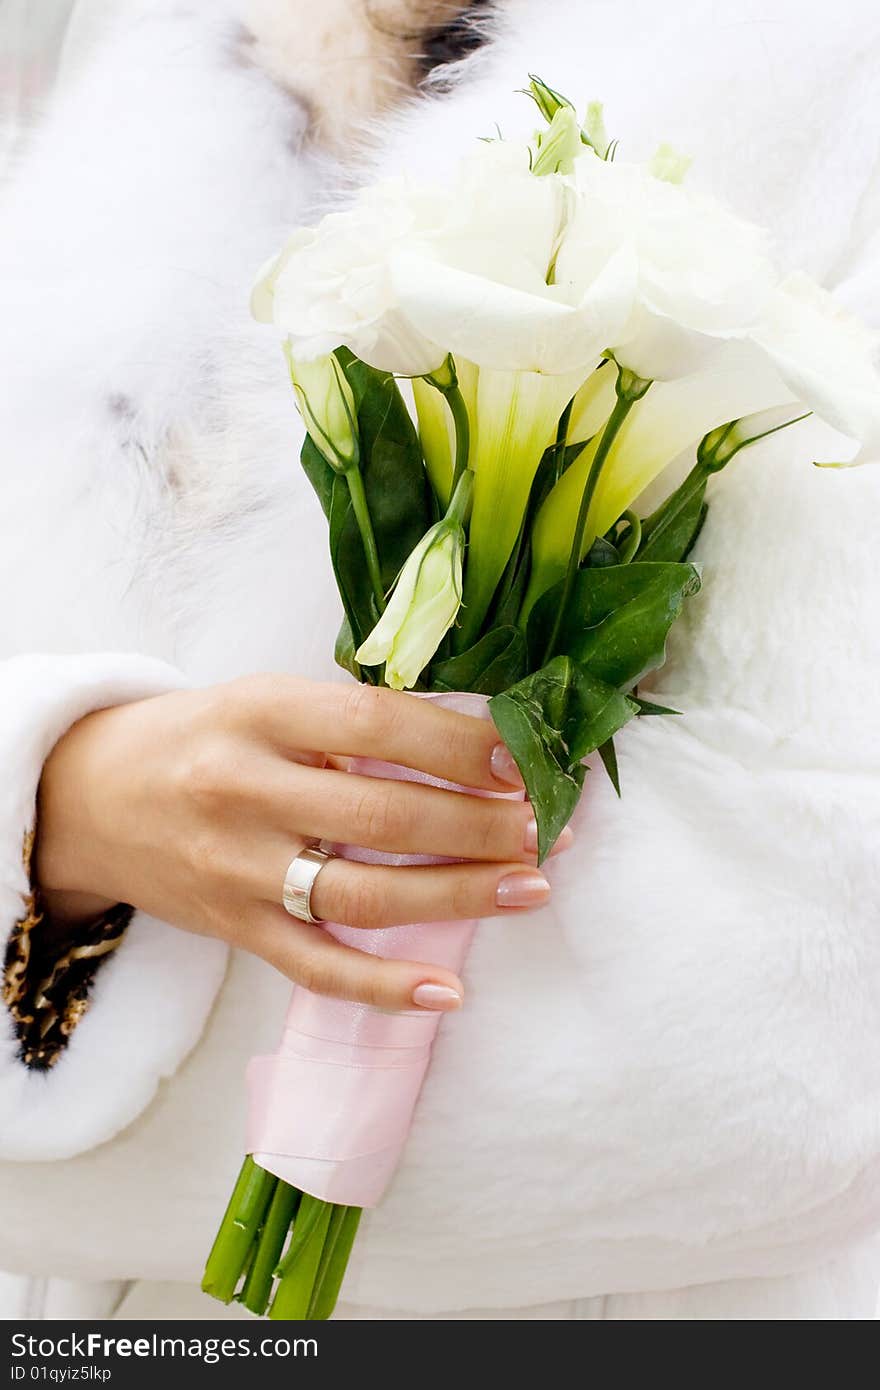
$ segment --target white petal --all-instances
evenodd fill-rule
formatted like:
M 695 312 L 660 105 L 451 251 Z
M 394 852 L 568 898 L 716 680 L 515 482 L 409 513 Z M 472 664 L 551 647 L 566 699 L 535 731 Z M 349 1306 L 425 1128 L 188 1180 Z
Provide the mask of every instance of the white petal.
M 637 310 L 627 327 L 622 341 L 614 346 L 614 355 L 617 362 L 646 380 L 669 381 L 688 376 L 708 366 L 713 354 L 720 347 L 722 340 L 686 327 L 672 318 L 651 313 L 642 305 Z
M 426 375 L 440 368 L 450 349 L 438 345 L 417 331 L 403 314 L 395 310 L 385 313 L 375 324 L 366 324 L 357 330 L 343 334 L 340 342 L 368 364 L 380 370 L 392 372 L 400 376 L 415 377 Z
M 649 379 L 671 379 L 702 367 L 713 340 L 745 336 L 759 319 L 776 279 L 763 230 L 732 216 L 718 204 L 653 178 L 644 167 L 622 163 L 609 164 L 587 155 L 578 162 L 573 182 L 579 194 L 564 244 L 557 259 L 557 279 L 570 293 L 593 283 L 610 257 L 627 248 L 635 266 L 634 314 L 619 338 L 609 344 L 618 360 Z
M 839 432 L 862 447 L 850 461 L 880 461 L 880 375 L 875 364 L 876 341 L 865 328 L 838 307 L 832 297 L 805 276 L 797 273 L 786 280 L 772 299 L 765 320 L 753 336 L 797 398 Z
M 532 371 L 552 375 L 567 373 L 595 362 L 627 318 L 631 303 L 631 279 L 628 264 L 623 257 L 607 267 L 600 281 L 591 287 L 577 306 L 568 305 L 550 293 L 534 293 L 441 264 L 418 252 L 399 249 L 392 257 L 392 282 L 402 310 L 423 335 L 484 367 L 504 371 Z
M 414 548 L 404 565 L 384 612 L 373 629 L 356 652 L 356 660 L 364 665 L 381 664 L 391 651 L 399 629 L 402 625 L 410 609 L 414 595 L 422 556 L 433 538 L 433 527 Z
M 259 322 L 270 323 L 275 322 L 275 292 L 278 280 L 291 258 L 303 247 L 310 244 L 314 238 L 314 233 L 309 229 L 299 229 L 288 241 L 282 251 L 268 259 L 259 270 L 252 289 L 250 306 L 253 317 Z

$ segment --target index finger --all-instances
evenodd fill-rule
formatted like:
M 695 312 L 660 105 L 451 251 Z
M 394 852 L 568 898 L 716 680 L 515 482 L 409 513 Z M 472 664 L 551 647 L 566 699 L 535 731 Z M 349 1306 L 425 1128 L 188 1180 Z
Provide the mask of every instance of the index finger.
M 270 679 L 256 701 L 258 718 L 268 738 L 285 751 L 306 749 L 344 756 L 370 757 L 392 762 L 469 788 L 508 793 L 523 786 L 518 768 L 491 721 L 445 709 L 432 700 L 414 698 L 411 694 L 371 686 L 312 682 L 287 676 Z

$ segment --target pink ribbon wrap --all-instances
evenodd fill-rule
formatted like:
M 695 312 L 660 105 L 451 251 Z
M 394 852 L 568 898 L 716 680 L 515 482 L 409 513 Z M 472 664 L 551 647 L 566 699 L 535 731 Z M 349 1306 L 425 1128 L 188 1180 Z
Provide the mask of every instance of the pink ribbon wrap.
M 293 991 L 279 1048 L 273 1055 L 252 1058 L 247 1071 L 247 1150 L 263 1168 L 317 1198 L 351 1206 L 372 1207 L 380 1201 L 403 1152 L 442 1014 L 416 1009 L 396 1013 L 320 996 L 298 985 Z M 438 922 L 368 932 L 326 922 L 325 927 L 338 941 L 383 958 L 418 960 L 461 971 L 477 923 L 473 920 Z M 477 795 L 522 799 L 522 793 L 500 794 L 468 789 L 392 764 L 359 758 L 350 769 L 362 775 L 422 783 Z M 336 846 L 339 855 L 359 862 L 397 865 L 444 862 L 435 858 L 384 854 L 349 846 Z M 460 693 L 422 696 L 461 713 L 488 719 L 486 697 Z

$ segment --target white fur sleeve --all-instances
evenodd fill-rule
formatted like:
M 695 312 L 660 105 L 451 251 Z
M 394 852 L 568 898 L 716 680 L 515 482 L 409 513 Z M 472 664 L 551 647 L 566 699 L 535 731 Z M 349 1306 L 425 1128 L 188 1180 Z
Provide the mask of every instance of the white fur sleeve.
M 50 109 L 3 194 L 0 253 L 9 292 L 0 321 L 0 492 L 0 688 L 0 911 L 4 936 L 23 918 L 30 887 L 22 857 L 43 760 L 55 741 L 76 719 L 92 709 L 231 674 L 249 658 L 225 638 L 226 663 L 200 664 L 204 627 L 223 603 L 196 599 L 188 548 L 162 540 L 170 528 L 211 546 L 212 520 L 194 506 L 193 440 L 206 419 L 224 441 L 225 392 L 218 384 L 220 343 L 244 321 L 251 277 L 318 186 L 314 158 L 301 150 L 308 118 L 302 104 L 256 69 L 236 17 L 238 0 L 198 8 L 172 0 L 138 0 L 118 15 L 88 60 L 61 80 Z M 68 1157 L 107 1140 L 136 1118 L 197 1042 L 225 971 L 226 948 L 137 913 L 92 980 L 88 1009 L 51 1069 L 28 1069 L 13 1015 L 0 1007 L 0 1157 L 19 1161 Z
M 0 1157 L 15 1160 L 67 1157 L 108 1138 L 130 1122 L 148 1103 L 162 1079 L 172 1074 L 199 1036 L 223 976 L 227 950 L 217 941 L 191 936 L 137 913 L 128 928 L 124 945 L 103 965 L 94 982 L 89 1007 L 51 1071 L 31 1069 L 24 1064 L 11 1015 L 4 1008 L 0 1041 Z M 23 915 L 30 888 L 22 847 L 34 823 L 36 792 L 44 760 L 55 743 L 78 718 L 95 709 L 159 694 L 187 684 L 178 671 L 158 660 L 130 654 L 22 655 L 0 663 L 0 765 L 4 769 L 0 797 L 0 928 L 6 939 Z

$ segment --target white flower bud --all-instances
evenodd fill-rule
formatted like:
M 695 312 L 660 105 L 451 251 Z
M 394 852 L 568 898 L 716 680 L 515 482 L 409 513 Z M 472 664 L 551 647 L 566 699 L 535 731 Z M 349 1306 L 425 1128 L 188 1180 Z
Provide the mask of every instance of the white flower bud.
M 288 350 L 287 355 L 291 378 L 298 405 L 309 434 L 326 461 L 338 472 L 344 473 L 357 464 L 359 455 L 355 401 L 350 385 L 336 357 L 332 354 L 309 361 L 296 361 Z
M 455 619 L 461 603 L 464 532 L 460 522 L 443 519 L 429 530 L 408 557 L 398 578 L 386 610 L 373 630 L 357 651 L 356 658 L 360 664 L 372 666 L 385 663 L 385 682 L 393 689 L 413 688 Z

